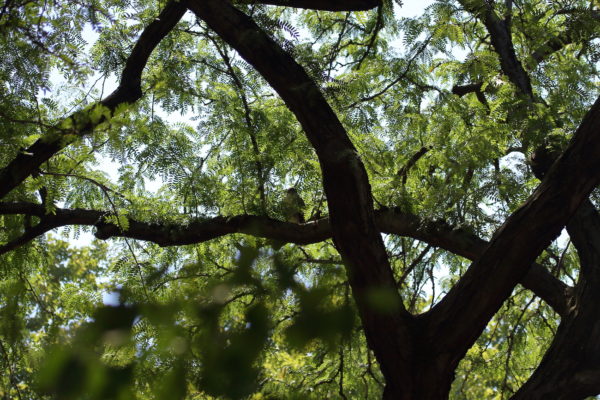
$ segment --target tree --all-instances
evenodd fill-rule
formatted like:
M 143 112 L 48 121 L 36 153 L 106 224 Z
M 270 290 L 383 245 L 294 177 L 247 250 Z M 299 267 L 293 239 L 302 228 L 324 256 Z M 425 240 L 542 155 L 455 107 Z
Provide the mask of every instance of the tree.
M 0 351 L 5 372 L 0 388 L 4 398 L 327 398 L 442 399 L 446 398 L 581 399 L 600 393 L 600 274 L 600 217 L 597 213 L 600 154 L 600 109 L 597 66 L 600 10 L 595 2 L 440 0 L 415 18 L 397 18 L 398 5 L 389 0 L 215 0 L 38 2 L 5 0 L 0 10 L 0 198 L 0 282 Z M 49 233 L 58 229 L 93 230 L 96 240 L 85 248 L 74 248 Z M 286 220 L 282 202 L 289 187 L 294 187 L 305 205 L 305 223 Z M 116 76 L 115 91 L 104 97 L 104 85 Z M 99 36 L 88 57 L 85 38 Z M 117 165 L 111 175 L 102 171 L 98 163 Z M 101 292 L 112 291 L 112 303 L 102 304 Z

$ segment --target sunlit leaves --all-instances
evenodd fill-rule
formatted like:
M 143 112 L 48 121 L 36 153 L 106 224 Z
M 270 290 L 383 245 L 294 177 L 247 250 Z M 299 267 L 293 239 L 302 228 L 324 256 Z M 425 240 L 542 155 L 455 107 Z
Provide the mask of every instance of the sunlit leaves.
M 76 249 L 53 238 L 41 238 L 0 258 L 0 341 L 2 354 L 0 396 L 32 398 L 42 392 L 61 398 L 303 398 L 380 398 L 382 377 L 361 333 L 345 271 L 332 242 L 300 247 L 239 234 L 205 243 L 169 249 L 121 238 Z M 36 201 L 52 216 L 57 207 L 98 209 L 107 213 L 102 221 L 127 231 L 131 220 L 184 225 L 197 218 L 255 213 L 283 220 L 281 205 L 286 188 L 295 187 L 306 204 L 306 218 L 314 221 L 328 214 L 319 161 L 294 116 L 259 75 L 205 25 L 188 16 L 157 46 L 142 75 L 143 98 L 134 105 L 122 105 L 112 112 L 96 102 L 113 89 L 141 29 L 153 20 L 164 2 L 110 0 L 72 2 L 5 2 L 0 15 L 0 165 L 5 165 L 37 139 L 58 137 L 71 144 L 7 197 L 11 201 Z M 419 16 L 403 19 L 400 8 L 386 0 L 382 8 L 364 12 L 334 13 L 237 3 L 310 73 L 340 117 L 368 171 L 376 208 L 395 207 L 435 220 L 440 219 L 487 238 L 539 183 L 529 172 L 528 154 L 551 135 L 567 140 L 598 90 L 598 25 L 587 3 L 576 1 L 566 4 L 531 1 L 493 4 L 501 18 L 510 16 L 514 49 L 532 78 L 536 101 L 523 98 L 502 72 L 484 24 L 453 0 L 436 1 Z M 520 292 L 498 314 L 458 369 L 453 398 L 506 398 L 525 378 L 541 357 L 557 318 L 535 300 Z M 410 312 L 424 312 L 465 272 L 466 260 L 412 239 L 387 236 L 386 241 L 399 289 Z M 41 221 L 40 217 L 0 216 L 0 244 L 14 240 Z M 392 292 L 373 291 L 367 295 L 371 306 L 383 313 L 398 310 Z M 565 249 L 558 275 L 569 282 L 577 277 L 578 260 L 572 248 Z M 557 243 L 540 258 L 549 265 L 565 244 Z M 72 226 L 60 232 L 76 238 L 91 233 Z M 479 90 L 457 95 L 455 86 L 478 86 Z M 83 139 L 76 133 L 91 125 L 96 129 Z M 559 37 L 560 49 L 548 46 Z

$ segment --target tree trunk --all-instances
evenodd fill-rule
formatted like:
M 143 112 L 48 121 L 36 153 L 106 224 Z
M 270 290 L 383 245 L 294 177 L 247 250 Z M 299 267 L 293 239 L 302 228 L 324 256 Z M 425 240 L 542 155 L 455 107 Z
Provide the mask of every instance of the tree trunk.
M 539 366 L 526 384 L 522 386 L 512 399 L 517 400 L 558 399 L 571 400 L 580 399 L 600 393 L 600 216 L 590 201 L 586 200 L 569 223 L 567 229 L 579 254 L 581 267 L 579 281 L 575 289 L 574 299 L 561 323 L 552 343 Z

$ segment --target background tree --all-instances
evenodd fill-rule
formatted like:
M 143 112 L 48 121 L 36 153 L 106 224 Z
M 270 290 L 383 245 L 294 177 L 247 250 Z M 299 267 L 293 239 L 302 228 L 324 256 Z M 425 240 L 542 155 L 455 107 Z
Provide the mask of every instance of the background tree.
M 397 17 L 402 4 L 386 0 L 310 0 L 226 1 L 218 0 L 36 2 L 5 0 L 0 8 L 0 220 L 0 355 L 5 373 L 0 379 L 0 392 L 4 398 L 333 398 L 440 399 L 449 398 L 581 399 L 600 393 L 600 276 L 600 218 L 597 211 L 600 158 L 600 104 L 597 100 L 600 11 L 594 2 L 438 0 L 415 18 Z M 282 206 L 290 186 L 303 198 L 305 223 L 291 222 Z M 92 230 L 97 240 L 77 249 L 50 232 L 60 228 L 72 237 Z

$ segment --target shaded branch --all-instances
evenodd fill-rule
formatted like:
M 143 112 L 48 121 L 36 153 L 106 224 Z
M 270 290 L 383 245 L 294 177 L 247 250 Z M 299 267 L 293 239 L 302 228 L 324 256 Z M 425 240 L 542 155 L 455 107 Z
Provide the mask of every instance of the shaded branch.
M 512 40 L 509 22 L 500 18 L 493 9 L 492 3 L 483 0 L 459 0 L 466 10 L 480 18 L 490 35 L 491 42 L 499 58 L 502 71 L 517 88 L 530 99 L 534 99 L 530 78 L 517 57 Z
M 600 168 L 600 141 L 597 136 L 600 129 L 600 97 L 591 108 L 575 133 L 570 145 L 549 170 L 541 184 L 522 207 L 512 214 L 497 231 L 479 259 L 474 262 L 459 281 L 425 318 L 429 340 L 437 352 L 447 360 L 447 373 L 451 373 L 469 348 L 475 341 L 504 300 L 509 296 L 514 287 L 525 275 L 537 256 L 550 244 L 600 180 L 596 171 Z
M 32 227 L 26 227 L 24 234 L 0 246 L 0 255 L 4 254 L 28 243 L 32 240 L 56 228 L 66 226 L 73 225 L 94 226 L 102 220 L 108 213 L 94 210 L 76 209 L 72 210 L 57 208 L 54 214 L 46 214 L 45 206 L 33 203 L 21 203 L 0 203 L 0 215 L 22 214 L 28 216 L 36 216 L 41 220 L 38 224 Z
M 600 319 L 600 216 L 590 200 L 585 200 L 567 226 L 567 230 L 578 252 L 580 260 L 580 276 L 574 291 L 574 298 L 566 314 L 562 319 L 556 334 L 542 361 L 531 377 L 519 390 L 512 399 L 518 400 L 531 399 L 541 399 L 549 396 L 555 399 L 580 399 L 596 395 L 600 391 Z
M 600 11 L 587 9 L 583 10 L 572 11 L 572 13 L 576 13 L 580 14 L 573 21 L 568 21 L 566 29 L 557 35 L 549 39 L 540 46 L 535 49 L 531 56 L 531 63 L 530 68 L 534 68 L 538 64 L 545 60 L 549 56 L 570 44 L 591 40 L 600 36 L 596 27 L 596 35 L 592 31 L 587 33 L 591 34 L 586 36 L 584 31 L 589 27 L 597 26 L 600 19 Z M 564 11 L 557 14 L 564 14 L 568 13 L 565 9 Z
M 586 199 L 566 226 L 567 230 L 578 253 L 580 261 L 579 277 L 567 312 L 563 317 L 551 344 L 542 361 L 530 378 L 515 395 L 513 399 L 535 399 L 547 396 L 558 399 L 577 399 L 595 395 L 600 392 L 600 349 L 598 345 L 600 339 L 600 216 L 590 200 Z M 533 169 L 536 176 L 541 180 L 561 152 L 549 151 L 543 146 L 533 154 L 544 154 L 547 158 L 546 162 L 537 164 L 537 168 Z
M 587 36 L 582 32 L 587 27 L 594 26 L 592 21 L 600 22 L 600 11 L 587 10 L 564 10 L 558 14 L 578 13 L 581 14 L 576 21 L 571 21 L 565 30 L 557 35 L 550 38 L 540 45 L 529 55 L 529 59 L 526 63 L 529 69 L 534 69 L 539 63 L 543 62 L 546 58 L 570 44 L 582 42 L 584 40 L 588 41 L 600 36 L 600 33 L 595 34 L 591 33 Z M 473 83 L 465 85 L 457 85 L 452 88 L 452 93 L 461 97 L 468 93 L 476 93 L 478 100 L 483 104 L 487 104 L 485 96 L 481 90 L 482 83 Z M 503 68 L 503 71 L 513 83 L 517 82 L 516 78 L 511 77 Z M 529 79 L 528 76 L 524 76 L 519 80 L 524 82 Z M 510 50 L 507 46 L 503 53 L 510 54 Z M 524 70 L 520 73 L 517 65 L 516 68 L 517 73 L 526 74 Z
M 456 85 L 452 88 L 451 92 L 461 97 L 469 93 L 475 93 L 477 98 L 484 106 L 488 107 L 488 103 L 486 98 L 482 90 L 483 82 L 475 83 L 464 85 Z
M 402 185 L 406 184 L 408 173 L 413 166 L 428 152 L 434 147 L 431 146 L 423 146 L 415 153 L 411 157 L 406 163 L 405 165 L 400 168 L 397 174 L 402 180 Z
M 110 213 L 101 211 L 77 209 L 72 210 L 57 208 L 55 214 L 46 216 L 44 206 L 32 203 L 0 203 L 0 215 L 17 214 L 36 216 L 48 220 L 44 231 L 38 231 L 36 236 L 28 235 L 26 242 L 24 237 L 17 239 L 10 249 L 0 248 L 1 255 L 54 228 L 70 225 L 96 226 L 95 237 L 103 240 L 120 237 L 152 242 L 164 247 L 196 244 L 234 233 L 241 233 L 285 243 L 294 243 L 300 245 L 317 243 L 332 238 L 330 220 L 326 218 L 304 224 L 285 222 L 262 216 L 242 215 L 227 217 L 218 217 L 192 220 L 187 225 L 166 223 L 150 223 L 129 219 L 128 230 L 123 230 L 117 226 L 103 221 Z M 376 224 L 381 232 L 414 238 L 471 260 L 475 260 L 479 258 L 489 243 L 466 230 L 454 228 L 443 221 L 427 221 L 396 208 L 377 210 L 375 214 Z M 534 264 L 520 282 L 549 304 L 558 314 L 563 315 L 567 308 L 567 294 L 570 288 L 552 275 L 542 265 Z
M 329 207 L 333 241 L 343 260 L 369 345 L 377 356 L 383 373 L 392 391 L 397 392 L 406 390 L 396 386 L 397 378 L 401 376 L 409 377 L 413 373 L 410 360 L 412 350 L 404 344 L 411 341 L 410 323 L 412 317 L 405 308 L 398 292 L 382 238 L 374 222 L 373 201 L 367 173 L 357 151 L 335 113 L 325 99 L 318 86 L 300 65 L 250 18 L 226 2 L 219 0 L 187 0 L 189 8 L 258 71 L 279 95 L 298 120 L 317 155 L 322 172 L 324 189 Z M 394 313 L 385 313 L 373 307 L 372 294 L 374 290 L 384 292 L 395 309 Z
M 141 75 L 151 53 L 161 40 L 166 36 L 182 17 L 186 10 L 182 2 L 174 0 L 168 3 L 158 17 L 145 28 L 126 62 L 119 85 L 116 90 L 107 97 L 99 102 L 76 112 L 52 128 L 41 138 L 32 145 L 20 153 L 6 166 L 0 170 L 0 199 L 5 196 L 38 169 L 40 165 L 78 138 L 92 133 L 95 127 L 114 116 L 119 106 L 133 103 L 142 97 L 141 82 Z

